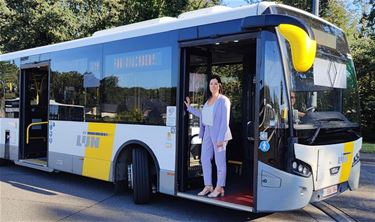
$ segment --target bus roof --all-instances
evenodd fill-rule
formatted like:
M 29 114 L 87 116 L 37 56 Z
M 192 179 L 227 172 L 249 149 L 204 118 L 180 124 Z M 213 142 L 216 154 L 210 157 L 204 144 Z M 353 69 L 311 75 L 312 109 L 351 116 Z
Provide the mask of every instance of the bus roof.
M 309 16 L 319 20 L 337 28 L 337 27 L 320 18 L 305 11 L 288 6 L 271 2 L 262 2 L 260 3 L 233 8 L 224 6 L 216 6 L 183 13 L 176 18 L 170 17 L 164 17 L 122 26 L 96 32 L 90 37 L 83 38 L 59 43 L 33 48 L 0 55 L 0 61 L 5 61 L 23 57 L 74 48 L 114 41 L 163 32 L 214 23 L 237 19 L 262 14 L 269 6 L 276 6 L 286 8 Z

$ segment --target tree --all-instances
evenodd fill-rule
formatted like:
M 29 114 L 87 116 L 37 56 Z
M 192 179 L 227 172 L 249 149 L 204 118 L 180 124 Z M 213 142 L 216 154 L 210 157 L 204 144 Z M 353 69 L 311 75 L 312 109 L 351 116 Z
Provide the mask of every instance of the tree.
M 215 5 L 217 5 L 221 3 L 221 0 L 189 0 L 189 2 L 187 6 L 185 7 L 184 11 L 190 11 L 199 9 L 204 8 L 211 7 Z
M 357 31 L 357 26 L 359 18 L 356 15 L 356 14 L 351 11 L 350 11 L 345 7 L 346 3 L 342 0 L 328 0 L 327 3 L 327 7 L 326 9 L 322 11 L 322 17 L 333 24 L 334 24 L 343 30 L 347 37 L 350 44 L 352 42 L 354 35 Z
M 361 107 L 363 134 L 365 141 L 375 142 L 375 133 L 374 135 L 375 127 L 375 23 L 374 19 L 375 15 L 375 0 L 359 0 L 358 3 L 360 4 L 362 11 L 361 26 L 359 30 L 360 32 L 354 35 L 354 40 L 351 45 L 351 50 L 357 71 Z
M 359 90 L 361 109 L 361 118 L 363 131 L 363 135 L 366 140 L 375 142 L 375 137 L 374 133 L 375 129 L 375 40 L 368 37 L 357 38 L 357 41 L 353 43 L 351 48 L 353 56 L 357 71 Z
M 371 27 L 374 32 L 375 32 L 375 1 L 373 0 L 371 0 L 371 11 L 368 18 L 370 27 Z
M 129 1 L 117 0 L 93 0 L 89 1 L 75 0 L 67 0 L 64 5 L 65 9 L 73 14 L 73 16 L 77 19 L 79 26 L 79 33 L 73 38 L 80 38 L 90 36 L 96 31 L 122 25 L 127 21 L 125 17 L 125 2 Z
M 2 27 L 4 25 L 1 25 L 2 24 L 6 24 L 7 20 L 6 19 L 6 15 L 10 13 L 9 12 L 8 8 L 7 8 L 4 0 L 0 0 L 0 37 L 0 42 L 3 42 L 3 35 L 1 34 L 3 30 Z M 3 44 L 0 44 L 0 54 L 2 54 L 4 50 L 3 48 Z
M 370 11 L 367 15 L 365 11 L 363 14 L 363 19 L 367 20 L 367 28 L 369 31 L 369 35 L 371 35 L 373 39 L 374 37 L 375 39 L 375 0 L 370 0 Z
M 0 7 L 2 7 L 0 18 L 1 23 L 0 25 L 1 33 L 0 42 L 1 48 L 4 52 L 8 52 L 43 45 L 46 43 L 54 43 L 69 40 L 75 37 L 78 32 L 78 24 L 77 19 L 70 11 L 65 9 L 63 4 L 59 1 L 30 0 L 20 1 L 7 1 L 1 0 Z
M 190 10 L 219 4 L 220 0 L 122 0 L 92 0 L 88 1 L 78 0 L 0 0 L 0 52 L 10 52 L 65 41 L 90 36 L 96 31 L 165 16 L 177 16 L 181 13 Z

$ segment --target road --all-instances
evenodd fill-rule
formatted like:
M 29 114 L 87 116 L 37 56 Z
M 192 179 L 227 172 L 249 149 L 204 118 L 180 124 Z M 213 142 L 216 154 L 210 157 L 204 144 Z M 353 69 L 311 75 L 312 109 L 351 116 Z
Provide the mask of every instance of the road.
M 354 192 L 345 192 L 338 196 L 329 199 L 325 201 L 329 204 L 335 207 L 356 221 L 365 222 L 375 221 L 375 162 L 371 161 L 362 162 L 361 168 L 361 172 L 360 183 L 359 189 Z
M 131 192 L 115 194 L 113 184 L 105 182 L 65 173 L 47 173 L 10 164 L 6 166 L 0 167 L 0 221 L 247 221 L 252 220 L 260 222 L 267 221 L 334 221 L 316 208 L 310 205 L 301 210 L 270 214 L 256 214 L 221 208 L 166 195 L 156 194 L 150 204 L 144 205 L 134 205 Z M 348 192 L 328 200 L 326 202 L 348 217 L 360 222 L 374 221 L 375 203 L 375 162 L 364 162 L 361 168 L 361 177 L 359 190 L 355 192 Z
M 150 204 L 144 205 L 134 205 L 131 192 L 119 194 L 114 193 L 113 184 L 66 173 L 47 173 L 10 164 L 0 168 L 0 221 L 245 221 L 254 220 L 259 222 L 266 221 L 316 221 L 318 217 L 327 218 L 310 205 L 304 209 L 290 212 L 269 214 L 255 214 L 217 207 L 166 195 L 156 194 Z

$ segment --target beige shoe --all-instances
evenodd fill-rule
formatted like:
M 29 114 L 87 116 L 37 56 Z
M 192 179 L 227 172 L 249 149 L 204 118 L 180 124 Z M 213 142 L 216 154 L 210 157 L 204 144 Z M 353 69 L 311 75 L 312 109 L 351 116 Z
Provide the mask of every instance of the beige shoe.
M 209 194 L 208 197 L 212 198 L 223 197 L 224 195 L 224 190 L 218 191 L 215 190 Z
M 197 194 L 199 196 L 205 196 L 210 193 L 213 192 L 213 187 L 207 186 L 202 190 L 202 191 Z

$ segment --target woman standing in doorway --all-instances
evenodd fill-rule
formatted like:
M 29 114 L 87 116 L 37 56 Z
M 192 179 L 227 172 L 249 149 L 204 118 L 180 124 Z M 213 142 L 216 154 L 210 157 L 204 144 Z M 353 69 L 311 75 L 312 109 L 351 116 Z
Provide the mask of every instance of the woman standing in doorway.
M 197 194 L 200 196 L 204 196 L 208 194 L 208 197 L 213 197 L 224 196 L 224 190 L 226 179 L 226 148 L 228 141 L 232 139 L 231 131 L 229 127 L 230 107 L 230 101 L 226 96 L 222 95 L 222 83 L 220 77 L 216 75 L 212 75 L 209 80 L 209 94 L 208 99 L 204 105 L 203 110 L 200 111 L 190 106 L 190 100 L 188 96 L 184 102 L 188 111 L 194 115 L 200 118 L 200 130 L 199 137 L 202 138 L 202 143 L 201 160 L 203 171 L 204 182 L 205 188 Z M 217 183 L 215 189 L 213 189 L 212 178 L 212 168 L 211 161 L 214 156 L 217 169 Z

